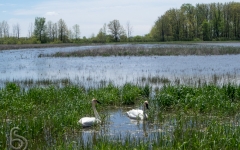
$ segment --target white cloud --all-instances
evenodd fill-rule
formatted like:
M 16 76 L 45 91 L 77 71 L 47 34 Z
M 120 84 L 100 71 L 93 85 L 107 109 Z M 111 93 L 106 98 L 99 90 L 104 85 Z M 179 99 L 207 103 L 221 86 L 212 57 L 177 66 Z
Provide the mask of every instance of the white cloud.
M 52 12 L 48 12 L 44 15 L 51 16 L 55 16 L 59 14 L 53 11 Z

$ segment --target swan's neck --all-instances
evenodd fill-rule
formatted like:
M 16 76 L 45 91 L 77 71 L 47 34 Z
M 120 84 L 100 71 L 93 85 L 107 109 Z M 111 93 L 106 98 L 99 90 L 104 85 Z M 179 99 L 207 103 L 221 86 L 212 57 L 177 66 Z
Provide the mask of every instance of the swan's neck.
M 94 103 L 92 103 L 92 107 L 94 112 L 95 118 L 96 118 L 100 120 L 101 119 L 97 111 Z
M 143 110 L 143 119 L 144 119 L 148 118 L 146 116 L 146 107 L 144 103 Z

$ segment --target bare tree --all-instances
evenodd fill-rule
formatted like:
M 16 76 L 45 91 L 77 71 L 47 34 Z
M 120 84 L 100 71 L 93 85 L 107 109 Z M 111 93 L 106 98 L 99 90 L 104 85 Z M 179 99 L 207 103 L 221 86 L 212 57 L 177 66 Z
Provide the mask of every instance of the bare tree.
M 15 25 L 13 25 L 13 36 L 19 39 L 20 33 L 20 27 L 18 23 Z
M 127 35 L 128 41 L 131 36 L 133 31 L 133 27 L 131 26 L 129 20 L 126 25 Z
M 76 23 L 73 27 L 73 35 L 75 39 L 76 40 L 80 38 L 80 26 L 77 24 Z
M 53 26 L 52 30 L 52 34 L 53 42 L 58 36 L 58 27 L 57 23 L 54 23 Z
M 53 25 L 52 21 L 48 21 L 47 24 L 47 29 L 46 30 L 48 38 L 52 41 L 54 40 L 53 37 Z
M 8 37 L 9 35 L 9 26 L 7 22 L 6 21 L 2 21 L 2 26 L 1 24 L 2 32 L 2 36 L 4 37 Z
M 3 33 L 2 22 L 0 22 L 0 38 L 4 37 L 3 36 Z
M 17 31 L 17 37 L 19 40 L 20 34 L 20 25 L 17 23 L 16 27 Z
M 74 37 L 73 31 L 72 31 L 70 27 L 67 32 L 68 37 L 69 39 L 73 39 Z
M 109 31 L 110 33 L 113 37 L 116 42 L 120 40 L 121 34 L 122 36 L 125 32 L 123 27 L 121 26 L 119 21 L 118 20 L 115 20 L 111 21 L 108 25 Z
M 102 30 L 102 31 L 105 35 L 106 36 L 107 35 L 106 30 L 106 23 L 104 23 Z
M 13 25 L 12 30 L 12 35 L 13 37 L 17 37 L 16 31 L 17 29 L 16 30 L 16 25 Z
M 97 37 L 98 42 L 102 42 L 102 43 L 106 42 L 106 35 L 107 37 L 106 32 L 106 22 L 101 29 L 100 29 L 98 34 Z
M 28 37 L 32 37 L 33 31 L 33 25 L 34 24 L 30 23 L 28 31 Z

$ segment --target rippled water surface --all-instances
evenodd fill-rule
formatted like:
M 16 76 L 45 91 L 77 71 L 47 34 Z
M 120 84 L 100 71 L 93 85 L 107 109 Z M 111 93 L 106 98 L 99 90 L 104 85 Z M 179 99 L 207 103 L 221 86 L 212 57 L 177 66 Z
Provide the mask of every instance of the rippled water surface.
M 0 79 L 2 82 L 7 80 L 9 81 L 18 80 L 42 80 L 46 79 L 50 80 L 63 79 L 69 79 L 71 82 L 78 83 L 89 86 L 93 86 L 102 81 L 110 81 L 116 84 L 120 84 L 128 82 L 139 82 L 138 78 L 146 77 L 163 76 L 170 79 L 185 77 L 196 77 L 229 74 L 240 76 L 240 55 L 226 55 L 204 56 L 155 56 L 147 57 L 143 56 L 139 57 L 131 57 L 127 56 L 117 57 L 114 56 L 110 57 L 68 57 L 63 58 L 41 57 L 37 57 L 41 54 L 48 54 L 63 51 L 86 50 L 92 48 L 97 48 L 100 46 L 82 46 L 80 47 L 52 48 L 36 49 L 28 49 L 12 50 L 0 51 Z M 147 46 L 157 46 L 155 45 L 144 45 Z M 168 45 L 160 45 L 163 46 L 170 46 Z M 235 43 L 234 46 L 238 46 Z

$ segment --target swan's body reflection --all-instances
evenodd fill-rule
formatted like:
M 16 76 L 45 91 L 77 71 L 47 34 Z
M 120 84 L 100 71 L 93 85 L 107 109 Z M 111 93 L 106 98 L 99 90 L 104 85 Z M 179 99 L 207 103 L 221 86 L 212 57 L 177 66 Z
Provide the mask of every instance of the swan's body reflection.
M 142 120 L 130 119 L 130 123 L 136 125 L 139 130 L 139 131 L 143 131 L 143 135 L 146 137 L 148 137 L 148 131 L 147 130 L 149 126 L 147 125 L 149 125 L 147 120 Z

